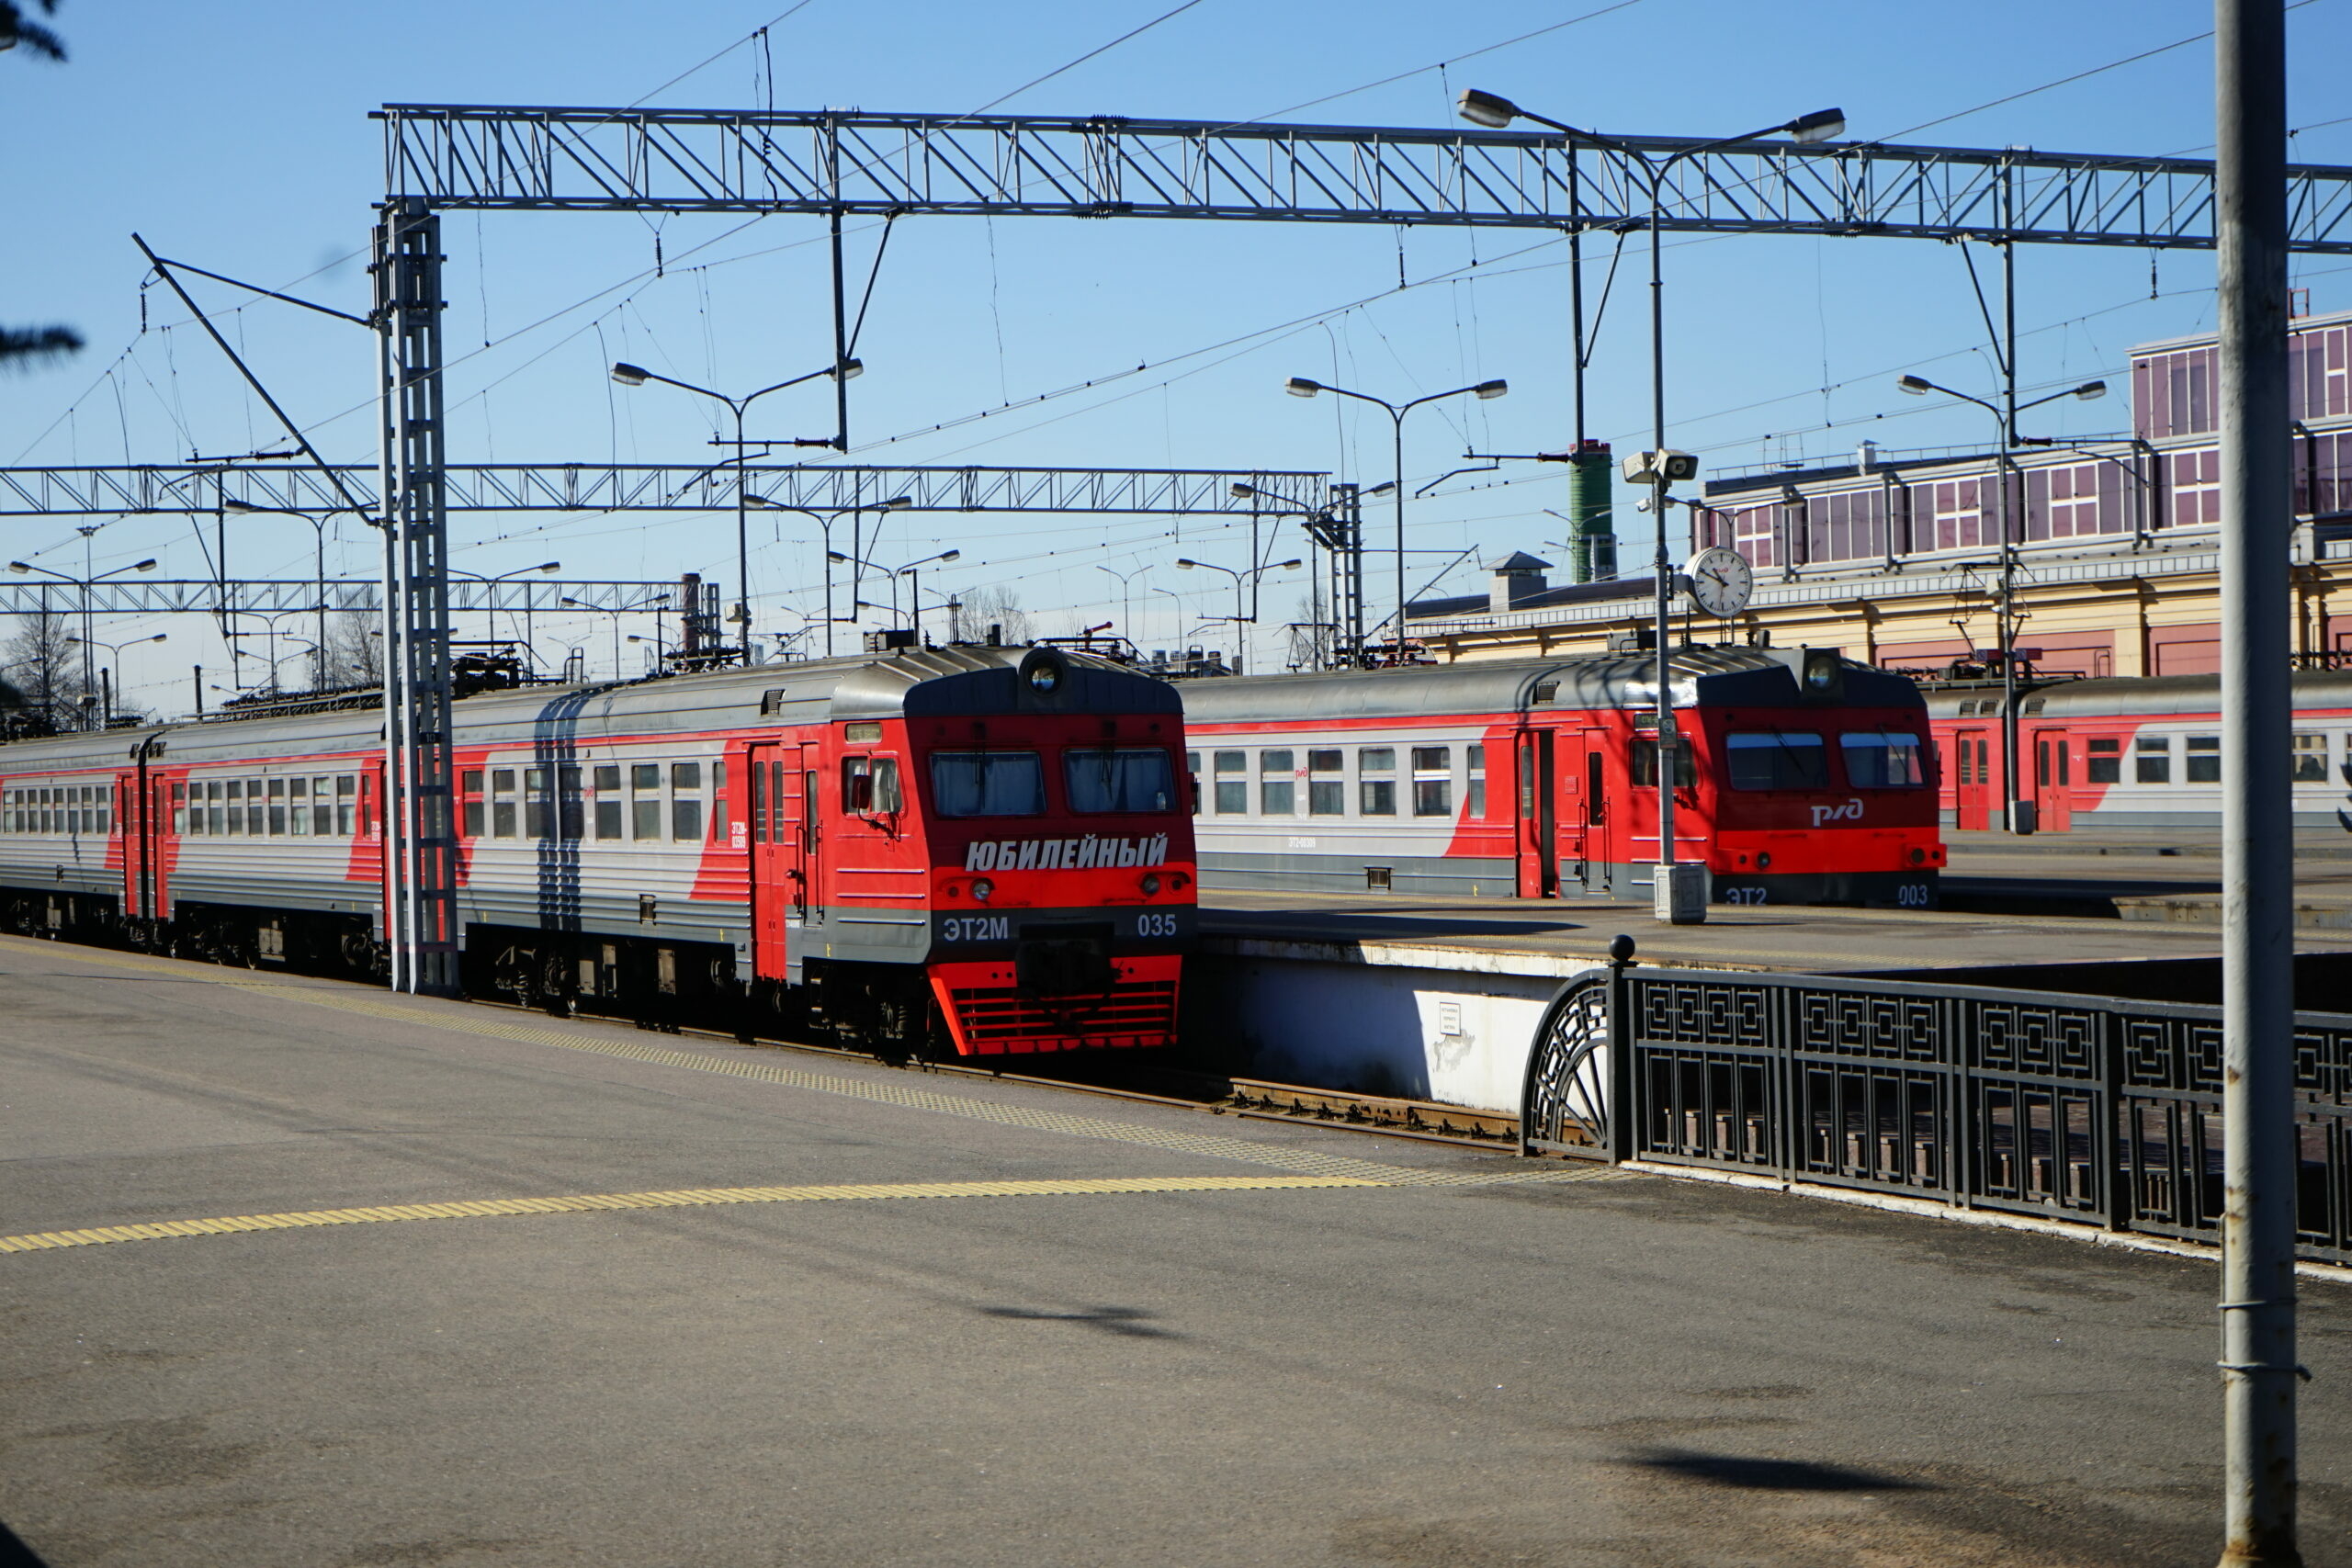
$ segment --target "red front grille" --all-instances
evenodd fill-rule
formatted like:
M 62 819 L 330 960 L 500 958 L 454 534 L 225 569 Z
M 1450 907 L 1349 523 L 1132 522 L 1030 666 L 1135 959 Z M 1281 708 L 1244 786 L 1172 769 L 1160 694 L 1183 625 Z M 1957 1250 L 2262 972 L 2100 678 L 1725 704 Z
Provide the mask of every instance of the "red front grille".
M 1035 1052 L 1092 1047 L 1152 1048 L 1174 1043 L 1177 987 L 1173 981 L 1130 981 L 1097 997 L 1042 998 L 1007 987 L 949 987 L 961 1048 L 967 1054 Z

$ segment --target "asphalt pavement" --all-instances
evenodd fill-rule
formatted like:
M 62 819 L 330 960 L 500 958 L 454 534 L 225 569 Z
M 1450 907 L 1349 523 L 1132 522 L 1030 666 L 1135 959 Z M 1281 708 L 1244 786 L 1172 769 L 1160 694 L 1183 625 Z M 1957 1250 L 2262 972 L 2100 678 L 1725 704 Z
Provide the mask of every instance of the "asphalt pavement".
M 277 976 L 0 938 L 0 1518 L 47 1564 L 432 1565 L 1318 1564 L 1691 1568 L 2209 1564 L 2219 1548 L 2215 1270 L 2207 1263 L 1793 1198 L 1227 1117 Z M 2352 1565 L 2352 1289 L 2305 1284 L 2304 1550 L 2312 1564 Z

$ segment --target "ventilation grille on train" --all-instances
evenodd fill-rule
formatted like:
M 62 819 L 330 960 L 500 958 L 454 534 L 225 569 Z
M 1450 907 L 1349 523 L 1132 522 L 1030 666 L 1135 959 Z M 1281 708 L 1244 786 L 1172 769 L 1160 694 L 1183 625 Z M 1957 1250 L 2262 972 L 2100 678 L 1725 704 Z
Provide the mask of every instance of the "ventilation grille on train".
M 1154 1046 L 1172 1043 L 1176 1021 L 1176 985 L 1172 981 L 1122 983 L 1103 996 L 1042 998 L 1010 987 L 952 987 L 950 993 L 965 1041 L 975 1050 L 1033 1051 L 1073 1048 L 1080 1045 Z

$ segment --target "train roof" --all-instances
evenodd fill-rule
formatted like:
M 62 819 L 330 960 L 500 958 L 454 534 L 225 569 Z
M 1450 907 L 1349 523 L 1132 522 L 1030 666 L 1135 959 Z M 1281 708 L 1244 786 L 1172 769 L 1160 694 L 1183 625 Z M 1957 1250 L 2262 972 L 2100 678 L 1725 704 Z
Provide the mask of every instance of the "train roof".
M 1215 679 L 1187 683 L 1184 701 L 1188 721 L 1208 724 L 1343 717 L 1399 717 L 1530 711 L 1538 707 L 1644 708 L 1655 704 L 1656 657 L 1642 653 L 1530 660 L 1480 660 L 1387 670 Z M 1668 652 L 1674 706 L 1796 705 L 1830 702 L 1860 706 L 1913 706 L 1921 700 L 1912 681 L 1844 658 L 1836 649 L 1693 646 Z M 1823 679 L 1809 686 L 1808 671 Z
M 596 732 L 657 736 L 741 728 L 748 723 L 806 724 L 851 719 L 1033 714 L 1182 714 L 1182 700 L 1170 683 L 1096 658 L 1062 649 L 952 646 L 629 682 L 531 687 L 478 694 L 454 705 L 463 744 L 572 741 Z M 15 768 L 65 772 L 118 768 L 145 741 L 161 739 L 168 761 L 203 763 L 247 757 L 345 751 L 381 744 L 383 721 L 381 705 L 370 704 L 321 712 L 223 718 L 16 741 L 0 748 L 0 760 Z M 1050 684 L 1030 681 L 1027 672 L 1041 664 L 1056 667 Z
M 2107 677 L 2021 686 L 2019 707 L 2021 716 L 2056 718 L 2068 716 L 2155 715 L 2217 712 L 2220 705 L 2220 677 L 2212 675 L 2146 677 Z M 2290 681 L 2295 707 L 2352 707 L 2352 671 L 2295 672 Z M 1957 716 L 1963 703 L 1972 705 L 1970 712 L 1998 715 L 2003 695 L 1996 680 L 1968 687 L 1930 692 L 1928 698 L 1931 714 L 1939 718 Z

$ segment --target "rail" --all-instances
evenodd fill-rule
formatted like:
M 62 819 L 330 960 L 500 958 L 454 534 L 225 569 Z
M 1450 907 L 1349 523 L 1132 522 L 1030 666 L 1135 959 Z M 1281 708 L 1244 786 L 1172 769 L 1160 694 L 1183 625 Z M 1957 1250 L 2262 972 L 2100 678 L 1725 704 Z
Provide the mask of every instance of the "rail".
M 1626 966 L 1572 980 L 1546 1011 L 1531 1055 L 1521 1133 L 1523 1150 L 1745 1173 L 1802 1186 L 1858 1190 L 2198 1243 L 2218 1243 L 2222 1197 L 2221 1010 L 2217 1008 L 1921 983 L 1690 971 Z M 2352 1263 L 2352 1016 L 2301 1012 L 2296 1021 L 2299 1257 L 2333 1263 Z

